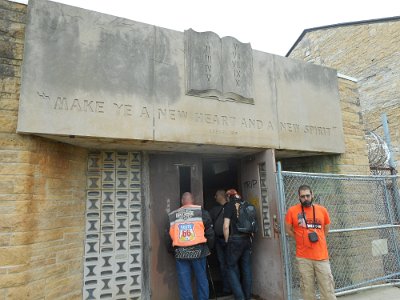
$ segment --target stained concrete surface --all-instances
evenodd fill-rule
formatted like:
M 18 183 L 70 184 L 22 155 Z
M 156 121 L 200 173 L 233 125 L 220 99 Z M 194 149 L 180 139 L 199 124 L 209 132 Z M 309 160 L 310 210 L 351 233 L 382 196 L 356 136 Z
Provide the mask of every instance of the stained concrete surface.
M 112 142 L 113 148 L 121 148 L 120 140 L 136 141 L 142 145 L 156 145 L 157 150 L 166 150 L 161 143 L 181 143 L 199 145 L 215 145 L 245 148 L 294 150 L 315 152 L 344 153 L 344 136 L 336 70 L 250 49 L 250 44 L 244 44 L 231 37 L 219 37 L 216 33 L 208 32 L 195 34 L 196 40 L 189 39 L 184 33 L 45 0 L 30 0 L 25 35 L 17 132 L 39 134 L 58 140 L 63 137 L 69 137 L 63 141 L 85 147 L 88 137 L 101 139 L 101 146 Z
M 345 295 L 338 297 L 338 300 L 383 300 L 381 299 L 390 300 L 399 300 L 400 298 L 400 288 L 398 287 L 380 287 L 382 288 L 378 288 L 362 291 L 357 293 Z
M 341 296 L 337 297 L 338 300 L 394 300 L 400 300 L 400 287 L 390 286 L 392 287 L 384 287 L 367 290 Z M 218 297 L 217 300 L 234 300 L 234 296 L 227 296 L 225 297 Z M 210 300 L 214 300 L 216 298 L 210 298 Z M 298 300 L 300 299 L 295 299 Z

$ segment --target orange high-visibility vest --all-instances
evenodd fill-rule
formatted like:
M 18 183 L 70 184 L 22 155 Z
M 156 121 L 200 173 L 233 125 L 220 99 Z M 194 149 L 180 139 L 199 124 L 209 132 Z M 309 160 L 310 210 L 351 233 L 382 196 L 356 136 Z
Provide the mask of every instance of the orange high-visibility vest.
M 185 205 L 169 214 L 170 228 L 169 233 L 173 243 L 173 246 L 182 247 L 192 246 L 198 244 L 204 243 L 207 241 L 204 235 L 204 224 L 202 218 L 202 211 L 201 206 L 193 205 Z

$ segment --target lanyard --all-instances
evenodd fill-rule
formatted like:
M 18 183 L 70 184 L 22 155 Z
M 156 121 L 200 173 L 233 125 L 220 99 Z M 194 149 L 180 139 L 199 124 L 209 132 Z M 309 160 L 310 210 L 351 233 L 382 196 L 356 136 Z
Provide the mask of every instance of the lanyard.
M 305 213 L 304 210 L 303 205 L 301 205 L 302 209 L 302 212 L 303 218 L 305 222 L 306 228 L 309 229 L 307 223 L 307 221 L 305 217 Z M 315 210 L 314 205 L 312 205 L 313 213 L 313 226 L 315 229 Z

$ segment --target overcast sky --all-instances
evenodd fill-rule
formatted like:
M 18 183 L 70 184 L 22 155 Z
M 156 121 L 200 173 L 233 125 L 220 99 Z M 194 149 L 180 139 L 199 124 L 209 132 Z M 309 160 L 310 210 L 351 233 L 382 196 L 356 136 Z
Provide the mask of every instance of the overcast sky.
M 269 0 L 152 0 L 56 0 L 59 2 L 154 25 L 180 31 L 191 28 L 197 31 L 212 31 L 221 36 L 232 36 L 243 42 L 250 42 L 253 49 L 259 50 L 284 56 L 295 42 L 304 29 L 339 23 L 400 16 L 400 1 L 396 0 L 280 0 L 273 1 Z M 17 0 L 16 2 L 28 3 L 24 0 Z

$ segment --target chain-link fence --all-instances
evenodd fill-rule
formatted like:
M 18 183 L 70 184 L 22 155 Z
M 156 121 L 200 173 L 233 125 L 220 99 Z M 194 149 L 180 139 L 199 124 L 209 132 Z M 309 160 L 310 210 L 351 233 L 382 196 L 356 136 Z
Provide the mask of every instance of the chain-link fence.
M 398 187 L 400 182 L 397 176 L 349 176 L 326 174 L 284 172 L 278 171 L 278 182 L 280 194 L 280 209 L 281 219 L 283 219 L 288 207 L 298 203 L 298 187 L 304 183 L 312 187 L 315 196 L 314 201 L 326 207 L 330 215 L 331 221 L 330 234 L 327 238 L 332 271 L 336 286 L 336 293 L 341 293 L 372 285 L 400 282 L 400 212 Z M 300 283 L 298 271 L 295 262 L 295 245 L 294 240 L 285 236 L 282 228 L 282 242 L 285 259 L 285 268 L 288 300 L 300 299 Z

